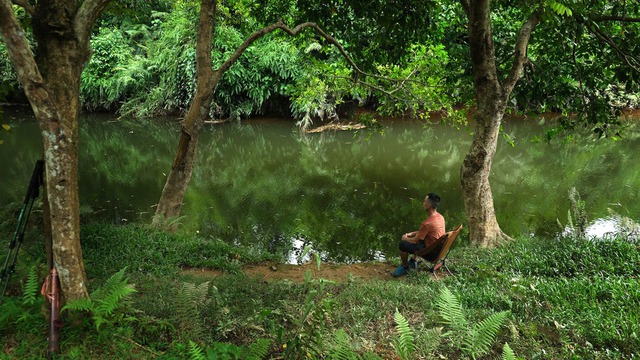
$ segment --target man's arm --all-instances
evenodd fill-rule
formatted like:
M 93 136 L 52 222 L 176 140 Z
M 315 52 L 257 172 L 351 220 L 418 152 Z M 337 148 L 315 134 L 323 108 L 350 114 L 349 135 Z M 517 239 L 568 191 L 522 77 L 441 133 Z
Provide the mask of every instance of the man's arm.
M 413 231 L 415 232 L 407 233 L 403 234 L 402 239 L 403 241 L 407 241 L 415 244 L 420 242 L 424 239 L 421 239 L 417 237 L 418 231 Z

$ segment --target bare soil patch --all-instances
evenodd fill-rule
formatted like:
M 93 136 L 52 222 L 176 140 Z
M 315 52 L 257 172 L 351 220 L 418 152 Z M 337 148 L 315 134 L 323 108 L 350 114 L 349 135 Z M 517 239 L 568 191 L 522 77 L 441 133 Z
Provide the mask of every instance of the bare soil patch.
M 275 281 L 288 280 L 296 283 L 300 283 L 304 282 L 307 270 L 309 270 L 313 278 L 320 278 L 337 282 L 341 282 L 348 281 L 349 277 L 365 280 L 370 280 L 374 279 L 383 280 L 387 280 L 394 279 L 391 275 L 396 266 L 389 263 L 372 263 L 340 264 L 322 263 L 319 270 L 314 262 L 309 262 L 301 265 L 281 264 L 271 263 L 245 266 L 241 269 L 247 275 L 260 278 L 266 281 Z M 212 269 L 190 268 L 185 268 L 182 273 L 193 275 L 211 277 L 220 276 L 224 274 L 222 271 Z M 432 277 L 428 270 L 417 270 L 423 275 Z M 445 274 L 441 272 L 437 275 L 440 279 Z

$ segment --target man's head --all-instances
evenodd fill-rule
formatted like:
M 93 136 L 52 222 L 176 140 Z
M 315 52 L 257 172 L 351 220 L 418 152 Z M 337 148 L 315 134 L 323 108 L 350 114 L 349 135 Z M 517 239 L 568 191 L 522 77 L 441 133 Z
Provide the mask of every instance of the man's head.
M 426 197 L 424 201 L 425 207 L 426 210 L 428 204 L 430 208 L 437 209 L 439 203 L 441 199 L 440 196 L 434 193 L 429 193 Z

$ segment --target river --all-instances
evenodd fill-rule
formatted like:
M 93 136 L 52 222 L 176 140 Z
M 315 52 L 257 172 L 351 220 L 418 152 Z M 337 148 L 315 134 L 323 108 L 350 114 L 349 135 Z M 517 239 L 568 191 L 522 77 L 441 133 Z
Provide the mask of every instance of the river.
M 448 230 L 465 221 L 459 175 L 461 163 L 471 141 L 472 127 L 455 128 L 444 124 L 426 125 L 417 121 L 385 121 L 382 133 L 363 130 L 302 135 L 291 120 L 260 118 L 236 124 L 206 125 L 202 134 L 197 165 L 183 206 L 182 217 L 171 220 L 179 223 L 182 230 L 204 237 L 217 237 L 236 244 L 249 245 L 293 259 L 291 249 L 311 245 L 329 261 L 367 260 L 395 255 L 399 234 L 416 229 L 424 216 L 420 203 L 427 192 L 436 192 L 442 196 L 440 211 L 445 216 Z M 509 235 L 553 236 L 568 231 L 570 203 L 569 190 L 575 188 L 583 201 L 589 234 L 602 236 L 622 225 L 622 231 L 637 231 L 635 222 L 640 218 L 640 163 L 634 158 L 640 142 L 637 130 L 629 129 L 620 140 L 598 140 L 590 134 L 577 134 L 568 139 L 547 142 L 535 140 L 543 135 L 546 127 L 537 121 L 505 120 L 504 129 L 514 144 L 501 137 L 492 170 L 491 181 L 497 217 L 502 229 Z M 80 117 L 79 180 L 82 221 L 99 221 L 117 223 L 150 222 L 171 164 L 180 127 L 175 119 L 119 120 L 108 114 L 89 114 Z M 13 126 L 10 134 L 0 133 L 4 143 L 0 147 L 0 204 L 6 207 L 22 202 L 34 163 L 41 155 L 41 141 L 38 128 L 32 116 L 25 109 L 7 108 L 3 120 Z M 464 232 L 460 242 L 469 241 Z

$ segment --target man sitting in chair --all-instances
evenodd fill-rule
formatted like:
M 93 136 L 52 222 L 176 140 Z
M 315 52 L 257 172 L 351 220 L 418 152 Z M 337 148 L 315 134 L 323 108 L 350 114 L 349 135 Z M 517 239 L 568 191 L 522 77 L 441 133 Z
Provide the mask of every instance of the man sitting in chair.
M 410 267 L 415 267 L 416 263 L 414 259 L 408 260 L 408 254 L 412 254 L 436 242 L 439 238 L 445 234 L 445 221 L 442 215 L 437 212 L 437 207 L 441 199 L 436 193 L 429 193 L 423 202 L 423 206 L 428 215 L 426 219 L 421 224 L 419 230 L 412 232 L 403 234 L 399 246 L 402 263 L 392 274 L 395 278 L 401 276 L 408 274 Z

